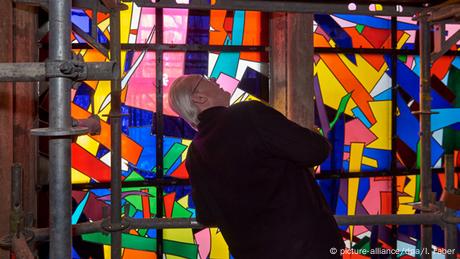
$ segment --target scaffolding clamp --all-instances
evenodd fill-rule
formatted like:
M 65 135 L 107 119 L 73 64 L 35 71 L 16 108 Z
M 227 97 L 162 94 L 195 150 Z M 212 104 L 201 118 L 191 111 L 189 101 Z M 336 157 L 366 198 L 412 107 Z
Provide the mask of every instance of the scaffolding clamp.
M 110 80 L 114 79 L 114 70 L 117 63 L 112 61 L 108 62 L 85 62 L 77 56 L 71 60 L 63 60 L 49 61 L 45 62 L 45 70 L 46 78 L 50 78 L 61 77 L 72 79 L 73 81 L 96 80 Z
M 101 222 L 101 228 L 105 231 L 110 233 L 115 232 L 122 231 L 128 229 L 129 229 L 130 225 L 129 221 L 126 221 L 123 217 L 119 224 L 115 224 L 110 222 L 110 218 L 107 218 Z
M 46 61 L 46 74 L 48 78 L 61 77 L 65 77 L 71 79 L 75 81 L 79 81 L 83 80 L 87 78 L 87 65 L 83 62 L 75 60 L 69 60 L 65 61 Z

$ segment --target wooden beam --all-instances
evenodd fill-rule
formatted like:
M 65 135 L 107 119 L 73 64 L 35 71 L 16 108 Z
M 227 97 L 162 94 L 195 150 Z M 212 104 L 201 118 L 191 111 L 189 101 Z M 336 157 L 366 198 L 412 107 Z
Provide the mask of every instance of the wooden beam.
M 13 124 L 14 122 L 13 143 L 13 161 L 22 165 L 24 173 L 23 182 L 23 207 L 25 212 L 30 213 L 36 218 L 37 212 L 37 195 L 35 190 L 37 165 L 37 138 L 30 135 L 30 129 L 38 127 L 37 122 L 37 84 L 34 82 L 16 82 L 14 85 Z M 35 35 L 37 28 L 37 7 L 33 7 L 25 4 L 16 4 L 14 10 L 14 17 L 15 21 L 13 29 L 14 42 L 19 43 L 14 45 L 14 62 L 38 62 L 37 45 Z
M 7 235 L 10 231 L 9 227 L 11 178 L 11 168 L 13 161 L 13 84 L 8 82 L 9 83 L 0 83 L 0 169 L 0 187 L 2 191 L 2 203 L 0 207 L 0 231 L 0 236 Z M 0 40 L 0 62 L 13 62 L 13 8 L 11 0 L 0 0 L 0 18 L 0 35 L 2 36 L 2 40 Z M 9 258 L 9 252 L 4 250 L 0 250 L 0 258 Z
M 313 15 L 302 13 L 272 13 L 270 22 L 270 104 L 276 109 L 287 116 L 290 119 L 305 127 L 312 128 L 314 123 L 314 99 L 313 76 Z
M 288 37 L 287 46 L 287 114 L 288 118 L 296 122 L 303 127 L 312 128 L 314 123 L 314 97 L 313 74 L 313 15 L 305 13 L 288 13 L 287 18 L 287 33 Z
M 286 57 L 287 49 L 287 13 L 281 12 L 278 12 L 270 14 L 270 64 L 269 62 L 270 70 L 270 84 L 269 99 L 270 105 L 285 115 L 287 114 L 287 55 Z

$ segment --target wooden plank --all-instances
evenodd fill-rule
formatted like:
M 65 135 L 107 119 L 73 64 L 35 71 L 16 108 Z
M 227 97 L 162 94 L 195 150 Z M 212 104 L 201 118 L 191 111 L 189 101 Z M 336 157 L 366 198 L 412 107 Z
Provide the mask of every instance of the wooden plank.
M 288 13 L 287 18 L 287 67 L 287 114 L 288 118 L 305 127 L 312 128 L 314 121 L 314 99 L 313 76 L 313 15 L 302 13 Z
M 2 203 L 0 207 L 0 231 L 0 237 L 9 233 L 10 198 L 11 182 L 11 167 L 13 160 L 13 103 L 13 83 L 0 83 L 0 148 L 0 187 L 4 195 L 2 195 Z M 0 34 L 2 38 L 0 41 L 0 62 L 13 62 L 13 34 L 12 30 L 13 18 L 13 9 L 11 0 L 0 0 L 0 18 Z M 4 250 L 0 250 L 0 258 L 9 258 L 9 252 Z
M 287 14 L 282 12 L 271 13 L 270 24 L 270 75 L 270 91 L 269 96 L 270 104 L 277 110 L 286 115 L 287 111 L 287 98 L 286 94 L 287 88 L 287 59 L 286 55 L 287 49 L 286 44 L 287 40 Z
M 35 190 L 37 165 L 37 138 L 31 136 L 30 129 L 37 127 L 37 103 L 36 92 L 37 84 L 34 82 L 18 82 L 14 84 L 14 103 L 13 105 L 14 117 L 13 156 L 14 162 L 21 164 L 24 172 L 23 183 L 23 207 L 25 212 L 30 213 L 36 218 L 37 210 L 37 195 Z M 13 29 L 14 35 L 14 42 L 22 44 L 14 44 L 14 62 L 37 62 L 37 47 L 35 38 L 35 34 L 37 30 L 37 8 L 23 4 L 16 4 L 14 10 L 14 17 L 15 21 Z

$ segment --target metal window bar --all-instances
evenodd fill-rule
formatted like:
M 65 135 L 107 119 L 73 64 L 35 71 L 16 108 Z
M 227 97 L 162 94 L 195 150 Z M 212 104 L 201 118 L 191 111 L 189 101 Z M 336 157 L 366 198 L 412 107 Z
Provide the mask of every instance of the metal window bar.
M 156 49 L 156 83 L 155 87 L 156 95 L 156 106 L 155 119 L 156 125 L 155 129 L 156 139 L 156 177 L 160 179 L 164 178 L 164 160 L 163 153 L 164 145 L 163 141 L 164 131 L 163 108 L 163 55 L 164 53 L 162 49 Z M 163 44 L 163 8 L 155 8 L 155 40 L 156 44 Z M 163 190 L 162 186 L 156 186 L 156 218 L 162 218 L 164 214 Z M 157 257 L 163 257 L 163 229 L 157 229 L 156 242 L 157 249 L 156 250 Z
M 391 92 L 392 96 L 391 103 L 392 104 L 391 109 L 391 136 L 397 136 L 397 120 L 395 115 L 397 110 L 396 106 L 397 100 L 396 96 L 397 92 L 397 84 L 396 80 L 397 76 L 397 53 L 394 51 L 391 54 Z M 391 214 L 397 214 L 397 206 L 398 202 L 397 189 L 397 176 L 392 175 L 391 186 Z M 397 47 L 397 18 L 393 16 L 391 19 L 391 49 L 395 50 Z M 393 137 L 391 140 L 391 166 L 390 171 L 395 172 L 397 168 L 397 159 L 396 142 L 396 138 Z M 392 225 L 391 234 L 391 247 L 397 247 L 398 234 L 398 230 L 396 225 Z M 396 259 L 396 254 L 391 255 L 392 259 Z
M 420 159 L 421 193 L 421 198 L 422 208 L 428 208 L 432 201 L 431 147 L 431 105 L 430 82 L 430 70 L 431 66 L 430 57 L 430 27 L 427 21 L 427 13 L 421 13 L 420 20 L 419 19 L 420 27 L 419 29 L 420 33 L 420 87 Z M 432 243 L 432 226 L 427 224 L 421 224 L 421 248 L 427 252 L 422 254 L 422 259 L 431 259 L 432 257 L 431 247 Z M 428 213 L 426 211 L 422 210 L 422 214 Z
M 120 230 L 123 228 L 121 214 L 121 128 L 121 91 L 120 68 L 121 55 L 120 51 L 120 0 L 114 0 L 115 7 L 111 9 L 110 16 L 110 60 L 116 63 L 114 74 L 115 78 L 111 82 L 111 109 L 110 113 L 111 135 L 111 199 L 110 212 L 111 212 L 109 228 L 113 230 Z M 121 231 L 111 232 L 111 254 L 112 258 L 117 259 L 121 258 L 121 250 L 122 244 Z

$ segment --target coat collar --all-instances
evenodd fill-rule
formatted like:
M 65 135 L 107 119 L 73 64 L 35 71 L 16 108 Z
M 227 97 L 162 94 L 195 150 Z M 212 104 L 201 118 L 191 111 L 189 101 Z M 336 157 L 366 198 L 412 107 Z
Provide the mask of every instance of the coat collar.
M 208 125 L 214 124 L 214 123 L 219 116 L 229 108 L 222 106 L 215 106 L 217 107 L 212 107 L 205 110 L 201 112 L 198 116 L 199 123 L 198 126 L 198 131 L 202 130 L 204 128 Z

